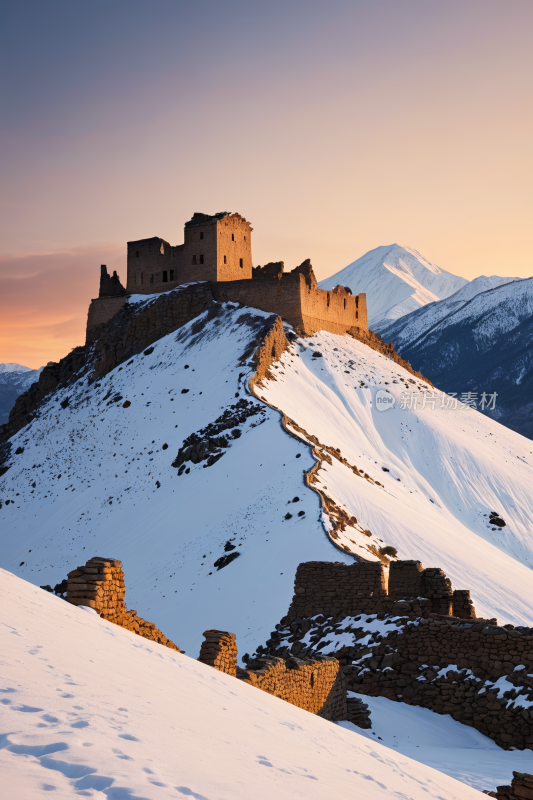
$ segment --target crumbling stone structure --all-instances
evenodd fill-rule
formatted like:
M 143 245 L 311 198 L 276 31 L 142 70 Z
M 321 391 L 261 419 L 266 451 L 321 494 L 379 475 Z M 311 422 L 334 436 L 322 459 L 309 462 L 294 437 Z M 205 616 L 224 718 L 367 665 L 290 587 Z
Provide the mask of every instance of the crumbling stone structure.
M 127 286 L 123 288 L 115 271 L 110 278 L 104 265 L 101 269 L 100 295 L 90 305 L 87 328 L 87 341 L 94 341 L 105 323 L 123 307 L 125 294 L 158 294 L 185 284 L 202 281 L 210 282 L 214 299 L 220 302 L 236 302 L 279 315 L 293 326 L 299 335 L 311 335 L 320 330 L 343 334 L 368 332 L 366 294 L 353 296 L 349 289 L 339 286 L 332 291 L 319 290 L 309 258 L 286 275 L 283 262 L 273 262 L 262 267 L 252 267 L 251 242 L 251 224 L 238 214 L 223 212 L 213 215 L 195 213 L 190 221 L 185 224 L 184 244 L 175 246 L 158 237 L 128 242 L 127 261 Z
M 494 792 L 484 792 L 490 797 L 500 800 L 533 800 L 533 774 L 514 771 L 511 785 L 498 786 Z
M 202 644 L 198 660 L 283 700 L 331 721 L 347 719 L 346 686 L 343 673 L 337 659 L 324 657 L 310 660 L 271 658 L 266 657 L 248 665 L 248 669 L 242 669 L 237 666 L 237 647 L 234 633 L 215 630 L 209 630 L 204 633 L 205 640 Z
M 135 610 L 127 610 L 125 603 L 125 586 L 121 560 L 108 558 L 94 557 L 68 574 L 67 595 L 66 600 L 74 605 L 92 607 L 100 617 L 138 634 L 143 637 L 162 644 L 179 652 L 179 648 L 162 633 L 154 624 L 138 617 Z
M 533 749 L 533 714 L 529 704 L 533 701 L 533 629 L 515 629 L 511 626 L 500 627 L 485 620 L 465 620 L 429 613 L 423 617 L 407 620 L 405 625 L 397 629 L 391 626 L 390 630 L 362 661 L 345 667 L 348 688 L 359 694 L 384 697 L 413 705 L 423 706 L 441 714 L 449 714 L 456 720 L 473 727 L 491 738 L 504 748 Z M 500 678 L 506 678 L 501 692 L 492 687 Z
M 198 660 L 222 672 L 236 677 L 237 673 L 237 656 L 238 652 L 236 642 L 236 637 L 234 633 L 220 631 L 215 629 L 205 631 L 203 635 L 205 639 L 201 646 L 200 654 Z
M 442 570 L 435 568 L 425 569 L 419 561 L 391 561 L 388 578 L 383 564 L 376 562 L 358 562 L 348 565 L 337 562 L 306 562 L 299 565 L 296 572 L 293 599 L 288 612 L 288 618 L 310 617 L 320 614 L 331 617 L 340 615 L 353 616 L 363 613 L 371 613 L 401 611 L 401 602 L 419 598 L 427 598 L 426 608 L 438 614 L 451 615 L 455 605 L 463 618 L 475 618 L 475 612 L 468 590 L 453 591 L 451 583 Z

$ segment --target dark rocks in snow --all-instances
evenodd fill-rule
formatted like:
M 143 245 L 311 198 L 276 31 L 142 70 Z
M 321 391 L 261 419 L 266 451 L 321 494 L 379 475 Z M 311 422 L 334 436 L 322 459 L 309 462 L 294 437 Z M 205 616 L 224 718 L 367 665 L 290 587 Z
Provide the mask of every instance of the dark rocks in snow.
M 219 570 L 227 566 L 233 561 L 240 556 L 240 552 L 234 552 L 227 555 L 222 556 L 214 562 L 214 566 Z
M 292 514 L 288 512 L 285 515 L 284 519 L 287 520 L 291 519 L 292 518 Z
M 123 403 L 123 408 L 129 408 L 131 405 L 131 401 L 127 400 Z
M 224 549 L 226 552 L 231 551 L 236 549 L 236 546 L 234 545 L 228 540 L 225 544 Z
M 506 526 L 506 523 L 497 512 L 490 512 L 489 524 L 502 528 Z
M 24 447 L 20 446 L 15 450 L 15 455 L 19 455 L 23 453 L 24 451 Z
M 205 466 L 211 466 L 223 456 L 224 450 L 228 448 L 230 443 L 229 434 L 220 436 L 222 432 L 231 430 L 231 438 L 236 439 L 240 437 L 242 432 L 236 425 L 242 425 L 251 416 L 265 413 L 265 408 L 246 399 L 242 398 L 235 404 L 230 406 L 217 420 L 198 432 L 192 434 L 186 438 L 171 466 L 179 469 L 178 475 L 183 474 L 182 465 L 190 460 L 194 465 L 206 460 Z
M 166 443 L 165 442 L 162 446 L 162 450 L 164 450 L 168 449 L 168 444 Z
M 67 396 L 60 404 L 61 408 L 64 409 L 68 407 L 69 405 L 69 397 Z
M 147 356 L 154 352 L 154 347 L 149 347 L 144 351 L 144 355 Z
M 185 394 L 189 392 L 189 391 L 190 390 L 185 388 L 181 390 L 181 394 Z

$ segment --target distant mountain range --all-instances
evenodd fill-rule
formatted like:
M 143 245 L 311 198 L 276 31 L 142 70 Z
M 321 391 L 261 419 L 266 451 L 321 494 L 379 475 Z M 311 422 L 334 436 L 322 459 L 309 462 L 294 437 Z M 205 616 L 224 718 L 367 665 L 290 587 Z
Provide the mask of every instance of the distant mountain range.
M 368 318 L 370 327 L 375 330 L 387 323 L 394 321 L 428 304 L 448 297 L 469 283 L 467 279 L 452 274 L 440 268 L 426 259 L 415 250 L 395 244 L 373 249 L 337 273 L 319 283 L 321 289 L 332 289 L 338 284 L 349 287 L 355 295 L 364 291 L 367 295 Z
M 15 363 L 12 362 L 0 364 L 0 424 L 5 424 L 8 420 L 10 411 L 14 404 L 17 397 L 28 389 L 37 380 L 43 368 L 34 369 Z
M 529 438 L 533 438 L 533 279 L 488 278 L 482 275 L 447 299 L 432 303 L 391 323 L 379 326 L 378 333 L 387 341 L 392 341 L 403 357 L 445 392 L 477 392 L 480 398 L 482 392 L 498 394 L 495 408 L 487 413 L 499 422 Z

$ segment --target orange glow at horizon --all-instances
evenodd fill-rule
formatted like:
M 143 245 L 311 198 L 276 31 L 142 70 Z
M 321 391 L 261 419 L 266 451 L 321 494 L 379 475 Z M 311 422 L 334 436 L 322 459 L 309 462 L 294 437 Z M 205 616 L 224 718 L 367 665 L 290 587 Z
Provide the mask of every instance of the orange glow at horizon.
M 252 263 L 283 260 L 287 270 L 309 257 L 319 280 L 333 274 L 376 246 L 396 243 L 413 248 L 441 268 L 470 279 L 480 275 L 533 276 L 531 249 L 533 105 L 531 98 L 533 4 L 528 0 L 476 0 L 429 3 L 425 0 L 329 0 L 295 0 L 250 6 L 239 0 L 198 4 L 129 2 L 126 16 L 117 2 L 72 5 L 70 12 L 30 1 L 31 16 L 15 4 L 6 11 L 6 30 L 24 25 L 25 37 L 6 37 L 4 75 L 9 75 L 0 130 L 0 362 L 14 361 L 34 368 L 58 359 L 83 342 L 89 301 L 98 294 L 100 264 L 106 263 L 125 283 L 126 241 L 158 235 L 175 245 L 183 242 L 183 224 L 196 212 L 238 211 L 253 224 Z

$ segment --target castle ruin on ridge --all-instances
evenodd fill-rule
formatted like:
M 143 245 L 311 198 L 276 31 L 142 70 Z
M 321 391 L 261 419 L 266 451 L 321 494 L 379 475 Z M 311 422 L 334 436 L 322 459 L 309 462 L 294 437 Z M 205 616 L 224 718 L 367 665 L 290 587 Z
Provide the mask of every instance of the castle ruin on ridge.
M 291 324 L 299 335 L 311 335 L 320 329 L 345 335 L 358 329 L 368 331 L 365 293 L 354 296 L 349 288 L 338 286 L 331 291 L 320 290 L 309 259 L 287 274 L 281 261 L 254 268 L 252 262 L 250 223 L 237 213 L 222 212 L 212 215 L 195 213 L 190 221 L 185 223 L 183 244 L 174 246 L 158 237 L 127 242 L 127 280 L 125 288 L 115 271 L 111 277 L 102 265 L 99 297 L 90 303 L 87 327 L 87 343 L 95 340 L 103 326 L 123 307 L 129 294 L 160 294 L 182 285 L 198 282 L 210 282 L 213 300 L 220 302 L 236 302 L 268 312 L 275 313 Z

